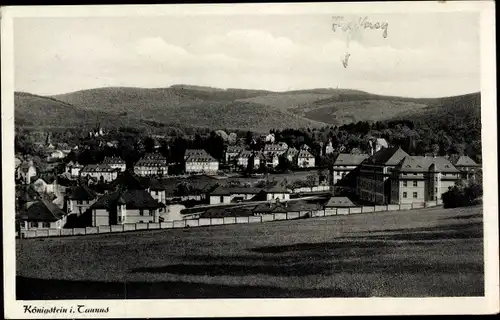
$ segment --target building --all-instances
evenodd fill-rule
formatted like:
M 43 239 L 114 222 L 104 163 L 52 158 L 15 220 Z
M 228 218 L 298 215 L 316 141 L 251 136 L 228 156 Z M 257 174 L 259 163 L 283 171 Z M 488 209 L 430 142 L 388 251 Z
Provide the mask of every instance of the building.
M 266 199 L 267 201 L 276 200 L 289 200 L 291 192 L 287 189 L 283 187 L 276 186 L 265 190 L 266 195 Z
M 275 154 L 279 156 L 285 153 L 288 149 L 288 145 L 284 142 L 280 142 L 277 144 L 266 144 L 265 143 L 263 152 L 264 156 L 275 155 Z
M 80 164 L 77 162 L 70 161 L 70 162 L 66 164 L 65 168 L 65 172 L 68 172 L 72 178 L 76 178 L 80 176 L 80 173 L 84 166 Z
M 46 200 L 42 199 L 35 201 L 25 203 L 24 207 L 21 211 L 18 216 L 20 223 L 21 230 L 53 229 L 62 229 L 66 223 L 67 215 L 56 205 Z
M 119 169 L 121 173 L 122 172 L 126 170 L 126 162 L 122 159 L 118 157 L 105 157 L 102 163 L 102 164 L 106 164 L 110 166 L 110 167 L 114 169 Z
M 231 163 L 235 161 L 242 151 L 244 151 L 243 147 L 239 146 L 228 146 L 226 150 L 225 151 L 225 163 Z
M 274 168 L 278 166 L 279 164 L 279 158 L 278 154 L 268 154 L 267 156 L 263 156 L 261 159 L 261 162 L 265 164 L 266 167 L 270 168 Z
M 409 155 L 399 147 L 393 147 L 389 148 L 383 148 L 362 162 L 359 167 L 359 172 L 356 185 L 357 185 L 356 192 L 360 199 L 366 201 L 378 204 L 386 204 L 391 203 L 391 197 L 390 178 L 392 174 L 392 170 L 406 157 Z
M 332 154 L 334 152 L 334 148 L 331 140 L 330 138 L 327 144 L 326 143 L 325 151 L 325 155 Z
M 93 205 L 97 199 L 98 195 L 93 191 L 89 189 L 86 185 L 80 185 L 73 189 L 73 190 L 67 199 L 67 212 L 70 214 L 75 213 L 79 216 L 89 209 Z
M 424 203 L 430 201 L 438 201 L 442 199 L 442 194 L 448 191 L 460 178 L 460 171 L 454 167 L 452 163 L 443 157 L 415 156 L 407 156 L 401 160 L 399 164 L 392 170 L 391 183 L 391 191 L 390 204 Z
M 336 159 L 333 164 L 332 173 L 332 182 L 335 186 L 340 180 L 344 179 L 347 175 L 358 167 L 361 163 L 370 156 L 366 154 L 352 154 L 340 153 Z
M 473 181 L 477 180 L 477 176 L 480 169 L 481 169 L 481 165 L 477 163 L 468 156 L 463 155 L 458 157 L 451 157 L 450 161 L 451 161 L 454 166 L 459 170 L 461 174 L 461 178 L 469 181 Z
M 250 162 L 253 169 L 258 169 L 260 165 L 260 156 L 256 153 L 252 151 L 246 150 L 244 150 L 240 152 L 236 159 L 237 161 L 237 166 L 244 169 L 248 168 L 249 164 Z
M 355 207 L 355 204 L 347 197 L 341 197 L 333 196 L 335 197 L 330 197 L 330 199 L 325 203 L 324 207 L 325 209 L 332 208 L 340 208 L 351 207 Z
M 185 174 L 205 174 L 214 175 L 218 173 L 219 167 L 219 162 L 215 158 L 208 154 L 205 150 L 201 149 L 187 149 L 185 156 Z
M 105 182 L 109 182 L 114 180 L 117 178 L 119 170 L 111 168 L 108 164 L 91 164 L 84 167 L 80 172 L 80 176 L 85 177 L 90 177 L 95 179 L 99 181 L 103 180 Z
M 308 150 L 304 149 L 300 151 L 299 152 L 297 156 L 297 166 L 300 168 L 310 168 L 315 167 L 315 158 Z
M 158 153 L 153 153 L 151 154 L 147 154 L 140 159 L 134 166 L 134 171 L 137 175 L 146 177 L 147 176 L 152 176 L 163 177 L 168 175 L 168 166 L 166 157 L 165 157 Z
M 34 167 L 32 159 L 28 161 L 23 163 L 19 165 L 18 170 L 18 177 L 24 184 L 28 184 L 31 182 L 31 178 L 36 176 L 37 172 L 36 168 Z
M 258 188 L 234 187 L 230 187 L 220 186 L 213 191 L 209 193 L 209 204 L 228 204 L 241 201 L 250 200 L 263 190 Z
M 147 190 L 128 190 L 124 189 L 107 193 L 102 196 L 90 207 L 92 218 L 92 226 L 102 226 L 132 223 L 139 223 L 160 222 L 160 211 L 164 206 L 152 197 Z

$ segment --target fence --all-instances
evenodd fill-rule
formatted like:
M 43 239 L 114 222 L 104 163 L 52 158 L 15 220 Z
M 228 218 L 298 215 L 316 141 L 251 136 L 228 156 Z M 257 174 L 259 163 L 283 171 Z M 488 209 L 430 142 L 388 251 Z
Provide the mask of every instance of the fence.
M 101 234 L 132 231 L 149 230 L 167 229 L 221 225 L 258 223 L 275 221 L 290 220 L 301 218 L 306 216 L 315 217 L 324 217 L 338 215 L 345 215 L 371 213 L 386 211 L 407 210 L 439 206 L 440 202 L 433 201 L 433 202 L 409 204 L 397 204 L 340 208 L 327 208 L 323 210 L 318 210 L 270 214 L 266 214 L 258 216 L 240 217 L 206 218 L 171 221 L 156 223 L 144 223 L 104 226 L 68 229 L 45 229 L 23 230 L 19 233 L 16 233 L 16 237 L 29 238 L 66 236 Z

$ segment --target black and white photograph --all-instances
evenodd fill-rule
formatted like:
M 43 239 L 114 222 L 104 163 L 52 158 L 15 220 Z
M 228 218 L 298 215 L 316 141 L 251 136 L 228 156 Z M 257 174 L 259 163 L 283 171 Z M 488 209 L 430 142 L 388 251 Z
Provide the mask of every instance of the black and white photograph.
M 216 4 L 124 6 L 2 7 L 2 181 L 5 308 L 9 317 L 42 318 L 197 316 L 370 314 L 370 308 L 385 307 L 385 312 L 498 313 L 498 215 L 494 7 L 493 1 L 405 3 Z M 407 308 L 396 308 L 400 300 L 391 298 L 407 298 Z M 269 309 L 275 301 L 280 311 Z

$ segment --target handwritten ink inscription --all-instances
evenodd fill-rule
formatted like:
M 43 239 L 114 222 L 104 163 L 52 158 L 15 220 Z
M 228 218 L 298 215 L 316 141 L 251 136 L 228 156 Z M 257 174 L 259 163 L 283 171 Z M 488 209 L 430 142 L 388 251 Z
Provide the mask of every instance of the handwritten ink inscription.
M 351 32 L 357 30 L 381 30 L 383 38 L 387 38 L 388 32 L 389 22 L 371 21 L 366 17 L 360 17 L 355 20 L 347 21 L 341 16 L 335 16 L 331 18 L 333 21 L 332 25 L 332 29 L 335 33 L 339 30 L 346 32 Z

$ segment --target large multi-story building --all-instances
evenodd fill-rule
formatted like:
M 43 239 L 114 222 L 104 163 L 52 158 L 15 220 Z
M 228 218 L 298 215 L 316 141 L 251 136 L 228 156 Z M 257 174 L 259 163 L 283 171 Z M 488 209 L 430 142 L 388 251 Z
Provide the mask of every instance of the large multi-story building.
M 212 175 L 217 173 L 219 169 L 219 162 L 215 158 L 208 154 L 205 150 L 201 149 L 187 149 L 185 156 L 185 173 L 190 174 L 208 174 Z
M 285 153 L 288 149 L 288 145 L 284 142 L 280 142 L 276 144 L 268 144 L 264 145 L 264 148 L 263 153 L 266 157 L 270 155 L 277 155 L 279 156 Z
M 390 203 L 394 204 L 417 203 L 422 203 L 430 201 L 441 201 L 443 193 L 447 192 L 460 178 L 459 171 L 452 163 L 443 157 L 423 156 L 407 156 L 401 160 L 399 164 L 392 170 Z
M 81 169 L 80 174 L 81 177 L 90 177 L 95 179 L 98 181 L 102 180 L 106 182 L 112 181 L 117 178 L 119 170 L 111 168 L 108 164 L 90 164 Z
M 337 157 L 333 165 L 332 172 L 332 182 L 334 186 L 340 181 L 345 178 L 348 174 L 357 168 L 363 161 L 370 156 L 367 154 L 356 154 L 341 153 Z
M 235 162 L 233 161 L 238 158 L 238 155 L 245 149 L 241 146 L 228 146 L 226 150 L 225 151 L 225 161 L 227 164 Z
M 137 175 L 142 176 L 154 176 L 163 177 L 168 175 L 168 170 L 167 159 L 159 153 L 154 153 L 150 154 L 147 154 L 143 157 L 136 163 L 134 167 L 134 171 Z
M 390 178 L 392 174 L 392 170 L 401 162 L 401 160 L 409 155 L 399 147 L 393 147 L 389 148 L 383 148 L 368 158 L 361 162 L 357 179 L 357 185 L 356 192 L 360 199 L 366 201 L 378 204 L 386 204 L 391 203 L 391 197 Z
M 109 165 L 110 167 L 114 169 L 118 169 L 122 172 L 126 170 L 126 162 L 122 159 L 118 157 L 105 157 L 105 158 L 102 163 L 105 164 Z
M 296 163 L 299 168 L 310 168 L 315 167 L 315 157 L 306 149 L 302 149 L 304 150 L 300 150 L 297 156 L 297 161 Z

